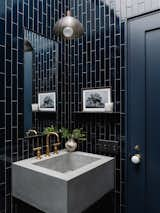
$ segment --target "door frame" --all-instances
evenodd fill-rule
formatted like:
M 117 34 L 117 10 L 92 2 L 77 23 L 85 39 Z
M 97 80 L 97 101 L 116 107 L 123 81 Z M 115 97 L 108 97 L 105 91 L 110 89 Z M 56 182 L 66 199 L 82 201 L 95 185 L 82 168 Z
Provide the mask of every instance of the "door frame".
M 130 213 L 128 210 L 129 209 L 128 200 L 129 196 L 133 196 L 131 195 L 129 195 L 129 184 L 131 184 L 129 178 L 128 180 L 129 174 L 129 166 L 131 154 L 130 146 L 129 141 L 129 133 L 128 135 L 129 129 L 128 123 L 129 115 L 128 117 L 129 109 L 129 105 L 131 97 L 130 96 L 128 92 L 129 92 L 129 86 L 128 86 L 130 82 L 129 69 L 128 63 L 129 59 L 129 26 L 128 28 L 130 21 L 132 21 L 138 19 L 138 18 L 147 16 L 152 15 L 159 13 L 160 13 L 160 9 L 156 9 L 156 10 L 151 11 L 141 14 L 127 18 L 126 31 L 125 29 L 126 45 L 126 71 L 125 80 L 126 78 L 125 85 L 126 90 L 125 97 L 125 111 L 126 115 L 125 120 L 126 138 L 126 152 L 127 150 L 126 157 L 125 175 L 127 181 L 126 186 L 126 191 L 125 189 L 126 196 L 125 196 L 127 207 L 127 211 L 125 212 Z M 133 205 L 135 205 L 134 203 Z

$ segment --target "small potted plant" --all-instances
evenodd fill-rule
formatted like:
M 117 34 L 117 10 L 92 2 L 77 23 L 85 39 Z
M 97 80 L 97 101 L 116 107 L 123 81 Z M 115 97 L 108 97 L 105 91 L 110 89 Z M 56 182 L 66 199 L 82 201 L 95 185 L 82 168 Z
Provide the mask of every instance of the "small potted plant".
M 45 135 L 49 134 L 51 132 L 58 132 L 58 130 L 56 126 L 55 128 L 52 124 L 51 126 L 47 127 L 44 129 L 42 134 Z
M 86 140 L 86 134 L 82 131 L 81 127 L 80 129 L 77 128 L 72 130 L 72 131 L 66 128 L 62 128 L 60 131 L 61 135 L 62 138 L 66 140 L 67 138 L 67 142 L 65 144 L 66 149 L 70 152 L 72 152 L 76 150 L 77 146 L 77 144 L 78 142 Z

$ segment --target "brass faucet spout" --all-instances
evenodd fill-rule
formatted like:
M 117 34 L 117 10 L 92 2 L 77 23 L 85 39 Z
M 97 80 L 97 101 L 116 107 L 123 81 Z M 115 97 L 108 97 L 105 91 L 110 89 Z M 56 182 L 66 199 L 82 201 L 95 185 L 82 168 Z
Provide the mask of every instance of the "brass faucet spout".
M 57 146 L 61 144 L 60 139 L 58 133 L 54 132 L 50 132 L 46 137 L 46 156 L 50 156 L 49 145 L 49 138 L 52 136 L 56 136 L 57 138 L 57 143 L 56 143 L 52 146 L 54 146 L 54 153 L 57 154 L 58 153 L 58 149 Z

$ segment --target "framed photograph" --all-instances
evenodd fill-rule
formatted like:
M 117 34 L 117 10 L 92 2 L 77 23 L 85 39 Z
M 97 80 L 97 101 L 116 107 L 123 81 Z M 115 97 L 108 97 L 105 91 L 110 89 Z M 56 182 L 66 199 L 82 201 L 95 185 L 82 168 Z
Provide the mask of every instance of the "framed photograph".
M 39 93 L 38 96 L 38 101 L 39 111 L 55 112 L 56 110 L 56 93 L 54 92 L 47 92 L 45 93 Z
M 107 103 L 111 103 L 111 88 L 104 88 L 102 89 L 84 89 L 83 92 L 83 111 L 90 112 L 104 112 L 105 110 L 105 106 Z

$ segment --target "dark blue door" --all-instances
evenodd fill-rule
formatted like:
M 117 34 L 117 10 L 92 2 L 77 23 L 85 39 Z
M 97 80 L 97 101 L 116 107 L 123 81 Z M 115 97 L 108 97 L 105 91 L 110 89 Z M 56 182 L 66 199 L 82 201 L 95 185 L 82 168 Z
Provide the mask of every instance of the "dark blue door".
M 154 13 L 129 20 L 128 25 L 128 152 L 129 156 L 128 161 L 128 213 L 160 213 L 160 15 L 159 11 Z M 138 159 L 140 162 L 138 165 Z

